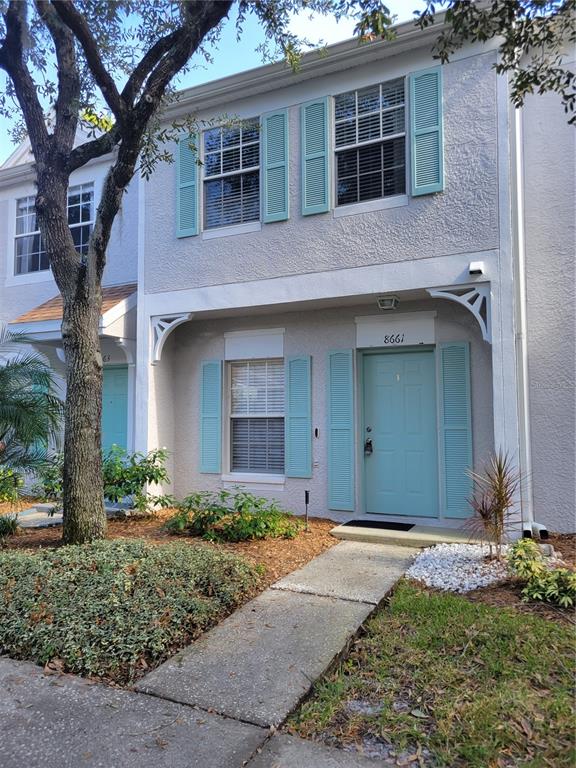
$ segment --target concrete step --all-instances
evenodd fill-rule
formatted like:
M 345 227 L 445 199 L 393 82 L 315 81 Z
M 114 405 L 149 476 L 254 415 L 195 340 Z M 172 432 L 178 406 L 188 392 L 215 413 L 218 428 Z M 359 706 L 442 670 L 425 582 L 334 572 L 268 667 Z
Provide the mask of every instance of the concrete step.
M 411 547 L 426 547 L 441 543 L 478 543 L 478 538 L 471 536 L 467 529 L 457 528 L 431 527 L 420 525 L 416 525 L 408 531 L 387 530 L 380 528 L 371 528 L 343 525 L 339 525 L 331 530 L 331 534 L 335 537 L 342 540 L 365 542 L 365 543 L 393 545 Z

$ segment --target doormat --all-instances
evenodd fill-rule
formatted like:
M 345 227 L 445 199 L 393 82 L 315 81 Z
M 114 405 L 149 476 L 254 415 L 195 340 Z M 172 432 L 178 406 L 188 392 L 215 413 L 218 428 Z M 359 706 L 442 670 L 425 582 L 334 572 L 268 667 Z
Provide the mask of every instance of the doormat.
M 408 531 L 414 527 L 414 524 L 410 524 L 393 522 L 387 522 L 376 520 L 367 520 L 364 519 L 360 520 L 352 520 L 343 524 L 345 526 L 351 526 L 365 528 L 372 528 L 397 531 Z

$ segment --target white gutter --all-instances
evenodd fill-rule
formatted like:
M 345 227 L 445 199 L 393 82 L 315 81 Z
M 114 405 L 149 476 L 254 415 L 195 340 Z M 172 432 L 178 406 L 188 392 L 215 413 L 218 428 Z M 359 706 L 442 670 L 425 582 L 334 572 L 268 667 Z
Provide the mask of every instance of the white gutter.
M 526 256 L 525 247 L 524 190 L 524 172 L 523 153 L 522 108 L 515 108 L 513 120 L 514 140 L 515 190 L 515 204 L 516 244 L 515 248 L 516 262 L 516 278 L 515 282 L 517 322 L 516 326 L 517 372 L 519 387 L 518 393 L 520 470 L 523 525 L 524 535 L 537 534 L 547 538 L 547 528 L 534 520 L 531 431 L 529 400 L 529 382 L 527 336 Z

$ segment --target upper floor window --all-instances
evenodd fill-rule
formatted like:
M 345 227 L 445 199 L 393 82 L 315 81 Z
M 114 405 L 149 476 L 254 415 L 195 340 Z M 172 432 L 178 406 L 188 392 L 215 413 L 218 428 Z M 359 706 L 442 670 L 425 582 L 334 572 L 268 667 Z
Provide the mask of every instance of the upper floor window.
M 403 78 L 339 95 L 335 99 L 335 129 L 337 202 L 338 206 L 406 193 L 406 172 L 405 149 L 406 136 L 405 115 L 405 88 Z
M 230 466 L 232 472 L 284 474 L 284 411 L 285 407 L 284 374 L 284 363 L 282 359 L 231 362 L 230 367 L 230 445 L 231 449 Z
M 49 263 L 37 222 L 34 196 L 17 199 L 16 212 L 15 260 L 15 271 L 17 275 L 49 270 Z M 82 254 L 87 253 L 89 239 L 93 224 L 94 212 L 94 192 L 92 182 L 68 188 L 68 221 L 77 251 Z
M 243 122 L 242 126 L 220 127 L 204 131 L 204 229 L 210 229 L 260 220 L 260 181 L 259 177 L 260 139 L 259 124 L 257 118 Z

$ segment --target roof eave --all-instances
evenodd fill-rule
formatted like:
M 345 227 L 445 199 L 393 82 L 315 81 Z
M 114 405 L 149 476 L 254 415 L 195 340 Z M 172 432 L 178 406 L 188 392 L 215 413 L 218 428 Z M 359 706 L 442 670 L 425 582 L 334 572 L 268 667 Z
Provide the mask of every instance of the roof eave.
M 445 26 L 442 13 L 434 24 L 422 30 L 411 21 L 395 27 L 396 37 L 392 40 L 381 40 L 362 44 L 357 37 L 304 55 L 296 72 L 284 61 L 262 66 L 180 91 L 177 99 L 165 108 L 163 118 L 167 120 L 176 118 L 180 115 L 213 107 L 219 104 L 291 86 L 309 79 L 399 54 L 412 49 L 432 44 Z

